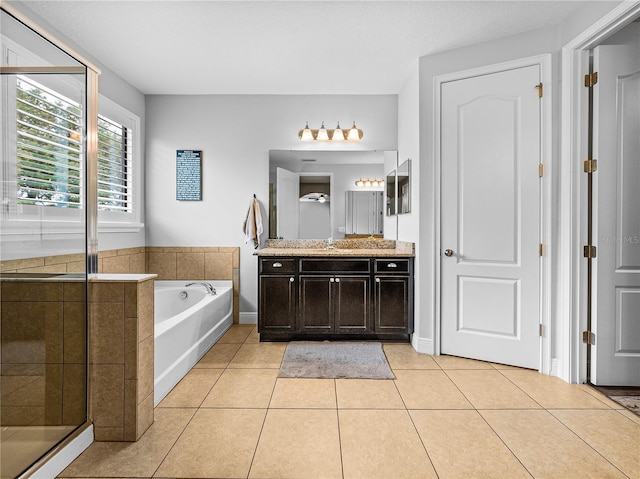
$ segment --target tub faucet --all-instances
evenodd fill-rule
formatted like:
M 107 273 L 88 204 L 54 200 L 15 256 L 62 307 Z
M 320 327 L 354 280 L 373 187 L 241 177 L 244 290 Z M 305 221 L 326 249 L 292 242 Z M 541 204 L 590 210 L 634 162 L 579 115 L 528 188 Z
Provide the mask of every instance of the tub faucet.
M 216 295 L 216 291 L 215 289 L 210 283 L 206 282 L 193 282 L 185 285 L 185 287 L 187 287 L 195 285 L 200 285 L 204 286 L 207 290 L 208 294 Z

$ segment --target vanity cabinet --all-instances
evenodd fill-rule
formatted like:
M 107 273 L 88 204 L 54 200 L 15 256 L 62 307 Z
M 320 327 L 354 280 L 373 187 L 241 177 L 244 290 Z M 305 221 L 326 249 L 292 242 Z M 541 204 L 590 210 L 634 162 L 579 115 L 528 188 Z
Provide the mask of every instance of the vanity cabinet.
M 309 258 L 305 257 L 273 258 L 259 259 L 259 293 L 258 330 L 261 340 L 330 339 L 371 339 L 408 340 L 413 330 L 413 258 L 387 259 L 350 257 L 344 258 Z
M 259 308 L 261 319 L 261 327 L 264 332 L 272 331 L 278 333 L 294 332 L 296 326 L 297 280 L 295 259 L 288 259 L 278 258 L 274 259 L 261 259 L 259 263 Z

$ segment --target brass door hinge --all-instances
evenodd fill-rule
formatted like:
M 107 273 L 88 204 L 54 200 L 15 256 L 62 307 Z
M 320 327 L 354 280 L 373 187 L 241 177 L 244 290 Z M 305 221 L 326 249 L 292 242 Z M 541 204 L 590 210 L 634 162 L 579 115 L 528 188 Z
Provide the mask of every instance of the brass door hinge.
M 598 80 L 598 74 L 597 72 L 593 72 L 593 73 L 585 75 L 584 80 L 585 87 L 590 88 L 597 84 Z
M 587 173 L 593 173 L 597 171 L 597 161 L 596 159 L 593 159 L 589 160 L 584 160 L 584 172 Z
M 585 245 L 583 248 L 583 257 L 591 259 L 596 258 L 596 254 L 597 254 L 596 250 L 596 246 Z
M 545 171 L 544 164 L 540 163 L 539 166 L 539 177 L 543 177 Z
M 539 256 L 544 256 L 545 250 L 545 245 L 542 243 L 540 243 L 539 248 Z
M 539 98 L 542 98 L 543 96 L 543 91 L 544 87 L 542 82 L 535 86 L 536 90 L 537 88 Z
M 593 345 L 595 345 L 596 341 L 596 335 L 590 331 L 583 331 L 582 334 L 582 342 L 586 344 Z

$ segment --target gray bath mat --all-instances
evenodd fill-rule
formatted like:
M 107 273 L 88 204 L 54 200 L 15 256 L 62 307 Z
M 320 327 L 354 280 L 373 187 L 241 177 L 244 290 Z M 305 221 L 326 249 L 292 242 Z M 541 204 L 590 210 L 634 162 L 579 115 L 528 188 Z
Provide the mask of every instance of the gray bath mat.
M 395 379 L 390 368 L 380 342 L 323 342 L 301 341 L 299 342 L 290 342 L 286 349 L 278 377 L 285 378 L 349 378 L 372 379 Z

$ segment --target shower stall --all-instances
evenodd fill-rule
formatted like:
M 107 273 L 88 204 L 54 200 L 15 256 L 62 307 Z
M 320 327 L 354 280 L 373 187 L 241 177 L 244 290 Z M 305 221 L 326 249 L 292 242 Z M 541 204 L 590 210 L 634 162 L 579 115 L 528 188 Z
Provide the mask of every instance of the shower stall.
M 1 8 L 0 33 L 2 48 L 0 105 L 2 112 L 0 122 L 2 210 L 0 216 L 0 454 L 0 475 L 2 479 L 29 475 L 46 463 L 47 459 L 89 427 L 88 394 L 88 322 L 87 287 L 89 275 L 96 271 L 96 202 L 97 96 L 97 69 L 7 5 Z

